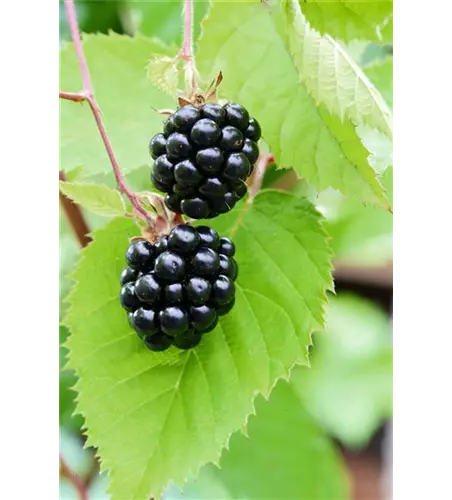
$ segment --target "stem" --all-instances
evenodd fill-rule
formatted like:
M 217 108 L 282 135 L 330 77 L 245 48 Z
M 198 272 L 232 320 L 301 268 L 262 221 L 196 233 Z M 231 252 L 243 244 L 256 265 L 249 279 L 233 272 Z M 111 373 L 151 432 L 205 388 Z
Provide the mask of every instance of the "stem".
M 190 88 L 190 95 L 194 94 L 198 90 L 197 79 L 197 71 L 193 51 L 193 0 L 184 0 L 184 7 L 183 11 L 184 17 L 184 37 L 182 47 L 177 56 L 185 61 L 185 85 Z
M 136 213 L 139 214 L 151 227 L 153 224 L 152 220 L 147 212 L 140 204 L 137 197 L 132 191 L 127 184 L 114 154 L 104 125 L 102 119 L 100 109 L 94 97 L 90 75 L 82 45 L 77 21 L 75 8 L 73 0 L 64 0 L 69 26 L 77 57 L 82 77 L 83 87 L 83 91 L 77 93 L 65 92 L 59 91 L 59 97 L 61 98 L 78 102 L 87 101 L 92 111 L 100 134 L 110 160 L 116 181 L 121 192 L 125 194 L 130 201 Z
M 86 486 L 82 480 L 78 476 L 75 472 L 71 470 L 64 460 L 60 453 L 60 474 L 64 477 L 73 485 L 77 492 L 80 500 L 88 500 L 88 492 Z
M 66 92 L 60 91 L 59 94 L 59 98 L 69 100 L 71 100 L 75 102 L 82 102 L 86 100 L 86 96 L 82 93 L 78 93 Z
M 78 62 L 81 72 L 83 87 L 84 90 L 92 95 L 92 85 L 89 71 L 83 49 L 80 36 L 75 7 L 73 0 L 64 0 L 66 14 L 70 30 L 72 40 L 74 44 Z
M 235 223 L 230 232 L 230 236 L 233 237 L 244 218 L 245 215 L 253 203 L 256 196 L 261 188 L 267 167 L 276 160 L 270 152 L 259 156 L 255 166 L 254 171 L 249 187 L 248 194 L 248 198 L 235 222 Z
M 62 207 L 70 225 L 72 228 L 82 248 L 87 246 L 91 241 L 91 237 L 89 236 L 90 230 L 81 211 L 80 207 L 64 195 L 60 189 L 59 196 Z M 59 171 L 59 181 L 66 181 L 65 172 Z
M 251 179 L 251 183 L 249 187 L 249 196 L 247 201 L 247 205 L 251 205 L 260 189 L 268 166 L 275 161 L 274 155 L 270 153 L 266 153 L 259 156 L 255 166 L 254 173 Z
M 184 38 L 183 42 L 182 51 L 185 56 L 192 56 L 192 41 L 193 19 L 193 4 L 192 0 L 184 0 Z
M 138 214 L 142 215 L 145 221 L 152 225 L 152 221 L 147 212 L 140 204 L 137 197 L 129 187 L 122 173 L 113 151 L 104 125 L 101 117 L 100 110 L 93 96 L 89 95 L 86 99 L 92 111 L 100 134 L 105 147 L 112 166 L 115 178 L 121 192 L 125 194 Z

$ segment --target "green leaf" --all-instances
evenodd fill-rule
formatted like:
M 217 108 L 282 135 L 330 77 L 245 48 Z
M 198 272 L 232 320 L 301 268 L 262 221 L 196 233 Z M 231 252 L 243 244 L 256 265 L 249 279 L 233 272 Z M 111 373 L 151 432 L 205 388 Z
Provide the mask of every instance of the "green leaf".
M 392 41 L 392 28 L 393 2 L 384 0 L 351 1 L 335 0 L 299 0 L 300 6 L 303 13 L 313 28 L 323 34 L 327 33 L 335 38 L 347 42 L 358 39 L 380 42 L 387 42 Z
M 234 237 L 240 269 L 234 308 L 196 349 L 184 353 L 173 348 L 163 353 L 153 353 L 147 350 L 128 325 L 127 318 L 118 301 L 119 275 L 125 265 L 124 257 L 129 237 L 137 234 L 136 226 L 128 219 L 116 219 L 94 234 L 94 241 L 83 251 L 84 257 L 74 274 L 77 284 L 69 299 L 71 306 L 65 321 L 72 334 L 68 339 L 69 365 L 77 374 L 78 410 L 85 416 L 89 437 L 88 444 L 98 447 L 104 469 L 109 471 L 112 499 L 147 499 L 151 495 L 158 496 L 171 479 L 180 485 L 206 462 L 217 462 L 232 433 L 246 425 L 247 418 L 254 410 L 254 397 L 260 393 L 267 397 L 278 378 L 287 378 L 293 363 L 307 363 L 307 351 L 312 330 L 322 328 L 326 289 L 332 288 L 330 254 L 320 216 L 309 202 L 285 193 L 269 191 L 260 194 L 244 217 Z M 223 234 L 236 223 L 237 209 L 213 221 Z
M 113 34 L 107 35 L 83 35 L 84 48 L 93 83 L 95 93 L 115 155 L 124 173 L 129 172 L 141 165 L 151 162 L 147 146 L 150 137 L 161 130 L 164 117 L 153 109 L 176 108 L 175 101 L 153 86 L 146 75 L 146 65 L 154 54 L 167 54 L 167 50 L 162 44 L 137 36 L 133 38 Z M 88 104 L 60 100 L 60 151 L 61 165 L 64 170 L 71 170 L 80 165 L 84 165 L 83 178 L 111 170 L 110 163 Z M 81 80 L 80 73 L 72 44 L 67 44 L 60 54 L 60 85 L 62 90 L 75 92 L 81 90 Z
M 220 464 L 220 470 L 211 465 L 205 467 L 197 479 L 188 483 L 183 489 L 183 494 L 173 490 L 165 495 L 166 500 L 200 499 L 279 499 L 340 500 L 349 498 L 349 486 L 345 469 L 338 454 L 330 440 L 319 429 L 295 395 L 290 385 L 285 382 L 279 382 L 267 402 L 261 397 L 256 400 L 256 415 L 250 418 L 248 429 L 248 438 L 238 432 L 232 436 L 229 449 L 223 454 Z
M 111 189 L 104 185 L 89 183 L 73 183 L 60 181 L 60 190 L 69 198 L 79 205 L 88 210 L 99 215 L 111 217 L 124 215 L 126 210 L 124 201 L 119 192 L 115 189 Z
M 311 354 L 311 370 L 301 368 L 294 370 L 291 378 L 294 388 L 308 410 L 326 430 L 349 446 L 363 446 L 385 418 L 389 418 L 392 413 L 392 349 L 389 318 L 377 307 L 372 303 L 356 296 L 340 295 L 336 299 L 332 299 L 328 311 L 327 332 L 315 335 L 315 346 Z
M 339 192 L 325 191 L 317 197 L 317 206 L 327 219 L 327 230 L 331 238 L 331 245 L 337 258 L 344 264 L 372 266 L 381 265 L 391 260 L 393 252 L 393 217 L 391 213 L 379 210 L 371 206 L 365 206 L 354 200 L 345 198 Z M 383 182 L 390 200 L 392 200 L 392 167 L 384 171 Z
M 384 175 L 386 171 L 393 163 L 393 151 L 392 142 L 387 139 L 387 138 L 377 131 L 361 125 L 357 130 L 362 142 L 371 154 L 368 160 L 374 170 L 380 174 L 380 181 L 384 188 Z
M 147 72 L 150 79 L 160 90 L 170 95 L 176 95 L 178 84 L 178 73 L 177 62 L 174 57 L 157 55 L 152 59 L 150 60 L 147 68 Z
M 67 360 L 67 348 L 62 345 L 69 335 L 69 330 L 63 326 L 58 326 L 58 356 L 57 354 L 58 368 L 57 390 L 58 398 L 58 422 L 60 426 L 71 429 L 75 432 L 79 432 L 83 424 L 83 418 L 79 415 L 74 415 L 75 407 L 75 393 L 73 388 L 77 379 L 72 370 L 64 370 Z
M 79 245 L 76 240 L 75 236 L 70 227 L 61 209 L 60 208 L 59 221 L 59 283 L 60 305 L 60 315 L 64 310 L 64 306 L 61 302 L 69 290 L 72 284 L 67 277 L 74 267 L 79 253 Z
M 392 14 L 385 19 L 385 20 L 379 27 L 382 41 L 388 43 L 392 43 L 393 41 L 393 16 Z
M 377 61 L 365 67 L 364 72 L 374 84 L 380 92 L 390 107 L 392 108 L 393 104 L 393 57 L 388 57 L 382 60 Z
M 138 31 L 144 35 L 157 37 L 166 43 L 175 43 L 179 45 L 182 41 L 182 0 L 174 0 L 169 2 L 128 2 L 128 7 L 131 12 L 132 18 Z
M 343 119 L 348 118 L 356 125 L 365 125 L 375 128 L 392 139 L 392 115 L 382 97 L 341 45 L 328 35 L 322 36 L 315 30 L 311 28 L 302 14 L 297 0 L 284 0 L 285 12 L 288 22 L 287 35 L 292 58 L 302 81 L 309 93 L 316 101 L 325 105 L 329 111 Z
M 131 12 L 131 16 L 138 31 L 146 36 L 157 37 L 168 44 L 174 43 L 178 46 L 182 46 L 183 36 L 183 20 L 182 16 L 183 10 L 183 0 L 172 0 L 168 2 L 160 1 L 161 2 L 150 1 L 127 2 L 126 6 Z M 193 34 L 195 39 L 199 36 L 200 24 L 209 4 L 209 1 L 196 1 L 193 6 L 194 10 Z
M 261 123 L 265 140 L 276 157 L 279 167 L 294 167 L 298 174 L 321 190 L 332 187 L 366 202 L 388 207 L 378 176 L 368 162 L 369 153 L 358 137 L 355 124 L 365 123 L 389 133 L 388 117 L 381 97 L 339 45 L 329 38 L 323 38 L 304 24 L 302 14 L 297 10 L 284 14 L 280 8 L 270 8 L 260 2 L 227 4 L 215 1 L 206 20 L 199 46 L 198 66 L 210 80 L 221 69 L 225 77 L 220 89 L 228 98 L 242 102 Z

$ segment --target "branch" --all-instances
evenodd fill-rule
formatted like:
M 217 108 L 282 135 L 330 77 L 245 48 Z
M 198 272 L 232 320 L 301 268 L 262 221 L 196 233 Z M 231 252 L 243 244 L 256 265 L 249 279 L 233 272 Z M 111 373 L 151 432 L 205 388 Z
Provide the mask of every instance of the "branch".
M 249 187 L 249 196 L 247 202 L 247 206 L 252 204 L 262 185 L 265 174 L 267 169 L 269 165 L 275 161 L 274 155 L 270 153 L 266 153 L 259 156 L 255 166 L 254 172 L 250 180 Z
M 80 36 L 75 7 L 73 1 L 74 0 L 64 0 L 66 14 L 70 30 L 72 40 L 74 44 L 76 55 L 81 72 L 83 87 L 84 91 L 92 95 L 93 91 L 90 75 L 83 49 Z
M 198 88 L 197 79 L 197 71 L 193 51 L 193 0 L 184 0 L 184 7 L 183 11 L 184 17 L 184 37 L 182 47 L 178 55 L 179 59 L 185 60 L 185 84 L 187 88 L 190 88 L 190 94 L 192 95 L 197 92 Z
M 68 480 L 73 486 L 76 490 L 78 494 L 80 500 L 88 500 L 88 492 L 85 484 L 78 476 L 75 472 L 73 472 L 65 462 L 63 458 L 60 453 L 60 474 Z
M 90 232 L 89 228 L 81 211 L 80 207 L 67 197 L 60 190 L 59 193 L 60 202 L 71 227 L 75 233 L 81 247 L 86 247 L 91 241 Z M 66 177 L 62 171 L 59 171 L 59 181 L 66 181 Z
M 256 196 L 261 188 L 266 171 L 269 165 L 275 161 L 274 155 L 270 153 L 266 153 L 260 155 L 256 163 L 252 177 L 250 179 L 248 194 L 248 198 L 243 207 L 235 223 L 230 232 L 230 236 L 233 237 L 244 218 L 245 215 L 253 203 Z
M 100 109 L 94 97 L 90 75 L 82 45 L 76 15 L 75 8 L 73 0 L 64 0 L 67 17 L 82 77 L 83 86 L 83 90 L 78 93 L 65 92 L 59 91 L 59 98 L 80 102 L 87 101 L 92 111 L 100 134 L 110 160 L 116 181 L 121 192 L 125 194 L 130 201 L 135 211 L 150 226 L 154 225 L 147 211 L 143 209 L 137 197 L 132 191 L 127 184 L 114 154 L 104 125 L 102 119 Z
M 82 102 L 86 100 L 86 96 L 82 93 L 78 93 L 66 92 L 60 91 L 59 94 L 59 98 L 69 100 L 71 100 L 75 102 Z

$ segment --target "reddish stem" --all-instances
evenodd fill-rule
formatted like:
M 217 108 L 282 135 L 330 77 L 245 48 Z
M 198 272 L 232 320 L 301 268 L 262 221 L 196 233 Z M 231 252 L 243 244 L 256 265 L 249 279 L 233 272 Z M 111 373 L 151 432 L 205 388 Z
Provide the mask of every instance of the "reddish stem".
M 82 102 L 86 100 L 86 96 L 82 93 L 78 93 L 66 92 L 60 91 L 59 94 L 59 98 L 63 99 L 70 100 L 77 102 Z
M 259 157 L 256 163 L 254 171 L 249 188 L 249 196 L 247 202 L 247 206 L 253 203 L 255 197 L 261 188 L 265 173 L 269 165 L 275 161 L 274 155 L 270 153 L 266 153 L 259 156 Z
M 64 477 L 73 485 L 77 492 L 80 500 L 88 500 L 88 493 L 87 488 L 85 484 L 74 471 L 72 471 L 66 463 L 60 453 L 60 474 Z
M 91 242 L 90 231 L 79 206 L 63 194 L 60 189 L 59 193 L 60 201 L 65 214 L 78 240 L 81 247 L 85 247 Z M 59 181 L 66 181 L 66 177 L 62 171 L 59 171 Z
M 137 197 L 128 186 L 121 171 L 113 151 L 104 125 L 102 119 L 100 109 L 94 97 L 90 75 L 82 45 L 77 21 L 75 8 L 73 0 L 64 0 L 69 25 L 82 77 L 83 87 L 83 91 L 78 93 L 64 92 L 60 91 L 58 97 L 78 102 L 87 101 L 92 111 L 100 134 L 110 160 L 116 181 L 120 190 L 127 196 L 135 210 L 151 227 L 153 223 L 152 220 L 147 212 L 140 204 Z
M 116 181 L 120 189 L 129 199 L 136 212 L 142 215 L 147 222 L 151 225 L 152 221 L 147 212 L 140 204 L 136 196 L 129 187 L 122 173 L 113 151 L 104 125 L 101 116 L 99 108 L 93 96 L 89 95 L 86 99 L 88 102 L 92 111 L 99 131 L 111 163 Z
M 75 7 L 73 0 L 64 0 L 66 14 L 71 34 L 71 37 L 75 47 L 76 54 L 81 72 L 83 87 L 84 90 L 92 94 L 93 90 L 89 71 L 83 49 L 80 36 Z

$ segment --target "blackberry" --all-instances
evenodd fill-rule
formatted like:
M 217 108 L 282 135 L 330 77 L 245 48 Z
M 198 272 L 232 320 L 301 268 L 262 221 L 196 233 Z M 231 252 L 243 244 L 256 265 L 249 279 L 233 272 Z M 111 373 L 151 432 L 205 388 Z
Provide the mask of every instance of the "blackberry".
M 183 309 L 179 307 L 174 306 L 170 306 L 161 310 L 159 313 L 160 328 L 165 334 L 171 337 L 182 334 L 188 330 L 189 324 L 188 316 L 187 312 Z
M 227 256 L 232 257 L 235 255 L 235 246 L 233 242 L 228 238 L 226 237 L 221 237 L 219 241 L 219 253 Z
M 126 252 L 126 260 L 130 267 L 135 270 L 145 269 L 153 265 L 152 259 L 154 255 L 154 249 L 148 241 L 143 241 L 139 240 L 132 243 L 128 248 Z
M 134 290 L 135 294 L 141 302 L 149 304 L 153 304 L 159 300 L 162 291 L 160 285 L 153 274 L 145 274 L 136 281 Z
M 223 106 L 217 103 L 206 103 L 198 108 L 192 105 L 186 105 L 180 108 L 165 121 L 162 133 L 156 134 L 150 141 L 149 150 L 154 163 L 151 173 L 151 181 L 156 188 L 166 194 L 165 203 L 170 210 L 184 214 L 194 219 L 211 218 L 231 210 L 237 201 L 244 197 L 247 191 L 245 181 L 251 174 L 259 153 L 257 142 L 261 136 L 261 129 L 256 119 L 249 116 L 248 112 L 241 104 L 229 103 Z
M 156 333 L 156 334 L 144 337 L 145 346 L 154 351 L 162 351 L 167 349 L 172 343 L 172 338 L 162 333 Z
M 151 335 L 159 332 L 159 328 L 156 315 L 154 309 L 149 309 L 142 307 L 140 307 L 132 313 L 130 322 L 133 327 L 140 337 L 144 337 L 146 335 Z
M 169 156 L 171 160 L 176 161 L 180 159 L 184 159 L 189 157 L 192 151 L 191 143 L 189 139 L 186 135 L 178 133 L 172 133 L 168 138 L 166 142 L 166 151 Z
M 163 183 L 170 182 L 172 181 L 175 175 L 175 169 L 174 165 L 168 158 L 165 153 L 157 158 L 154 164 L 154 168 L 153 173 L 154 177 Z
M 193 227 L 185 223 L 173 228 L 168 235 L 161 238 L 154 244 L 141 240 L 132 242 L 126 252 L 127 267 L 120 274 L 120 303 L 127 313 L 130 326 L 149 349 L 155 351 L 162 351 L 173 345 L 180 349 L 189 349 L 198 345 L 204 334 L 213 330 L 218 322 L 218 317 L 229 312 L 235 302 L 235 287 L 234 282 L 237 277 L 238 267 L 234 258 L 235 246 L 229 238 L 221 238 L 215 230 L 207 226 Z
M 173 283 L 166 286 L 163 291 L 164 295 L 163 299 L 166 304 L 171 305 L 183 304 L 185 299 L 184 290 L 184 285 L 181 283 Z
M 185 198 L 181 200 L 180 204 L 181 210 L 179 211 L 190 217 L 196 219 L 200 219 L 209 217 L 211 213 L 211 210 L 208 202 L 200 197 L 196 197 L 192 198 Z
M 126 311 L 131 312 L 141 305 L 140 301 L 135 294 L 135 285 L 132 283 L 128 283 L 122 287 L 120 291 L 120 303 Z
M 173 341 L 173 345 L 180 349 L 185 350 L 190 349 L 197 346 L 200 342 L 203 335 L 193 329 L 188 331 L 184 335 L 176 336 Z
M 136 281 L 138 277 L 138 273 L 137 271 L 132 269 L 133 268 L 126 267 L 122 272 L 120 276 L 120 281 L 121 285 L 125 285 L 127 283 Z
M 166 141 L 165 136 L 161 133 L 156 135 L 152 138 L 150 142 L 149 149 L 151 156 L 155 159 L 160 156 L 166 153 Z
M 239 151 L 242 149 L 244 142 L 244 137 L 242 132 L 238 128 L 231 126 L 227 126 L 222 129 L 221 137 L 219 143 L 220 148 L 226 152 L 233 151 Z

